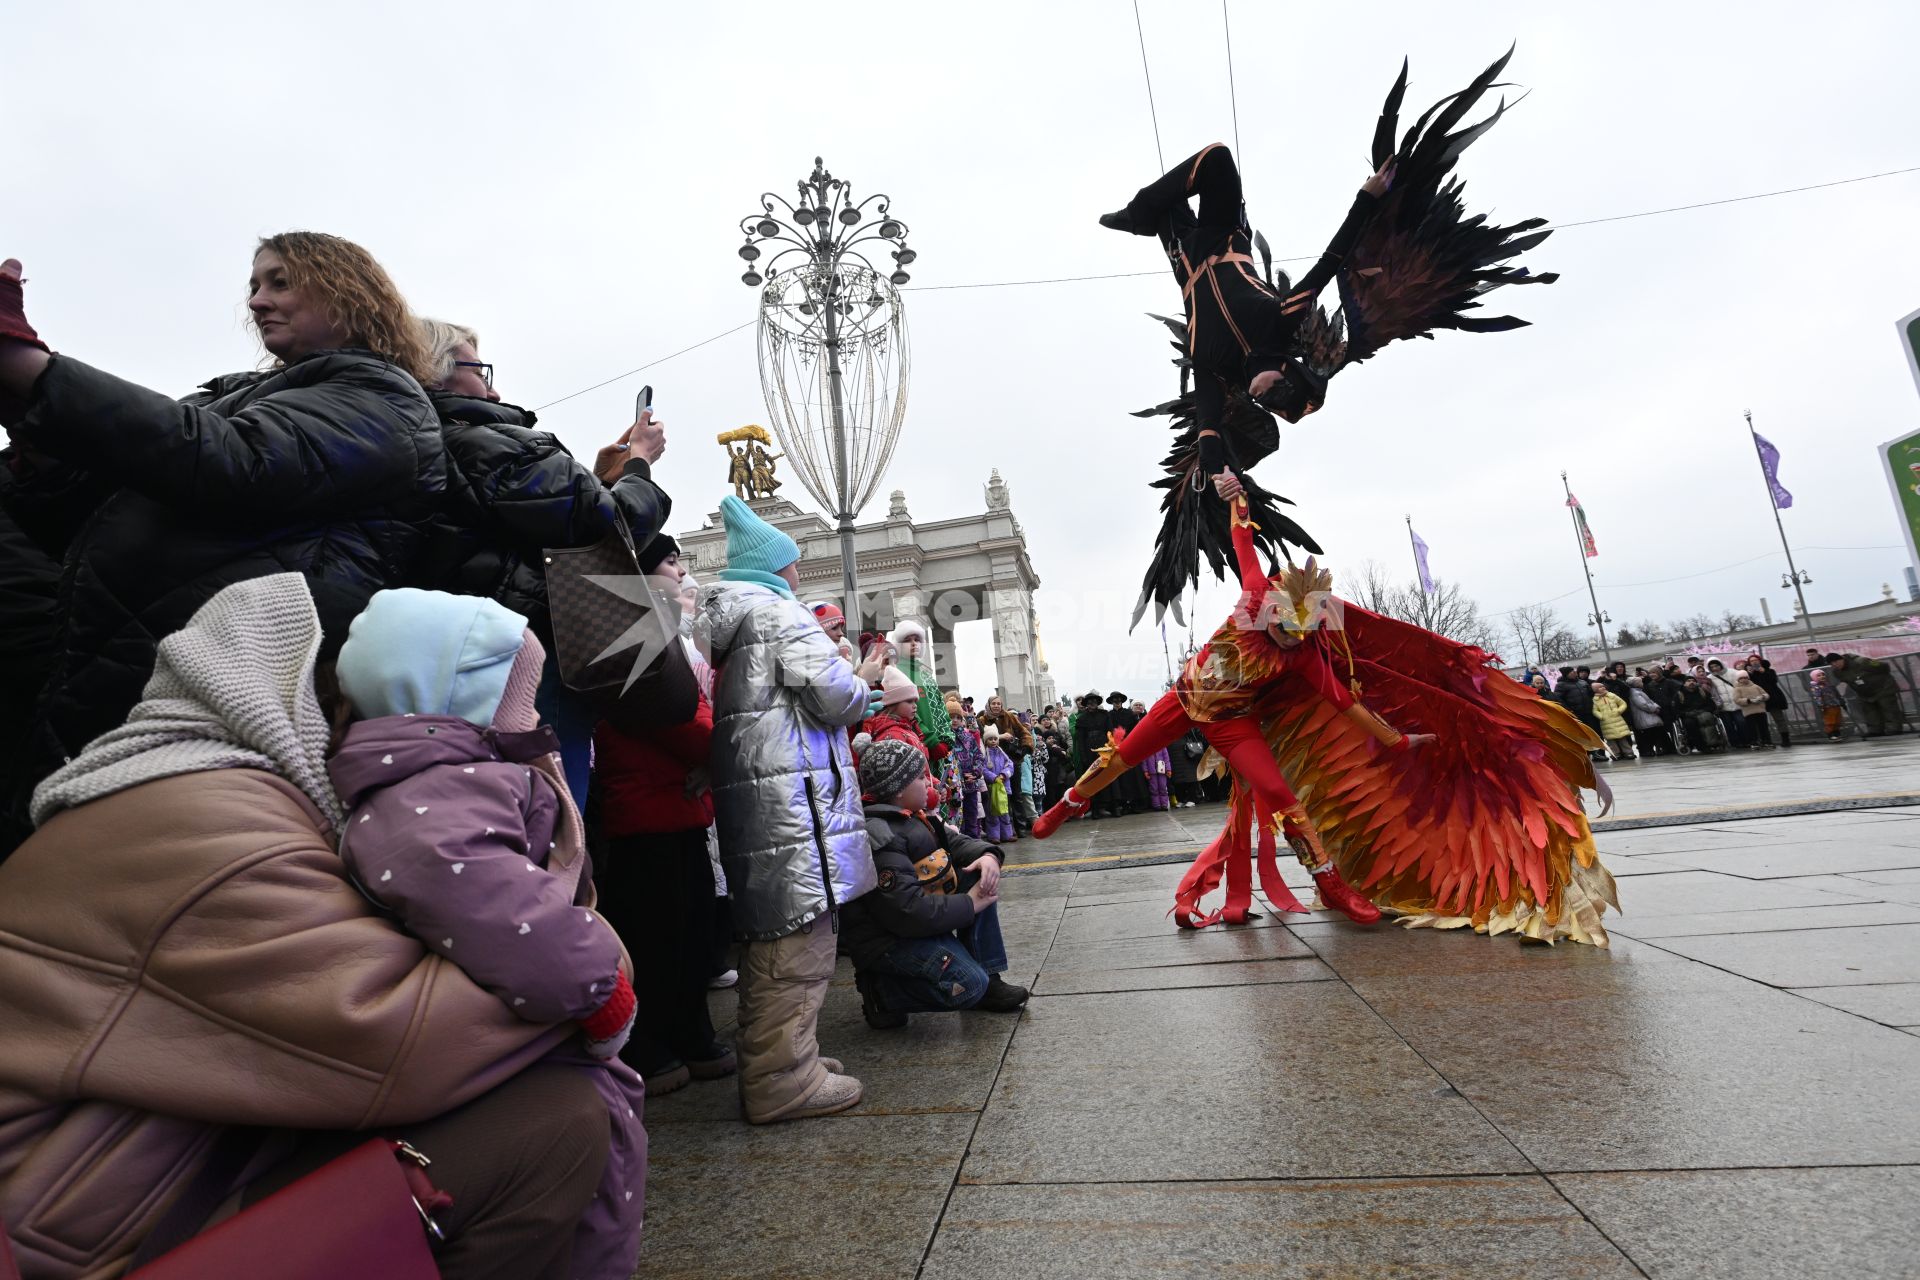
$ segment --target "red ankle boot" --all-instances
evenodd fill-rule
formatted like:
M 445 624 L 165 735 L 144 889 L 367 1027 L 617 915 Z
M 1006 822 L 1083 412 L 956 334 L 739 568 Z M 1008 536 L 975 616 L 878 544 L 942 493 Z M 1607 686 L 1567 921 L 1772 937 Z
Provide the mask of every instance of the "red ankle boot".
M 1313 876 L 1321 899 L 1326 905 L 1340 912 L 1357 923 L 1372 924 L 1382 918 L 1380 909 L 1347 884 L 1334 867 L 1330 865 Z
M 1071 786 L 1061 800 L 1052 806 L 1035 820 L 1030 831 L 1031 837 L 1037 840 L 1046 839 L 1056 832 L 1065 821 L 1085 814 L 1090 806 L 1090 801 L 1079 798 L 1077 791 Z

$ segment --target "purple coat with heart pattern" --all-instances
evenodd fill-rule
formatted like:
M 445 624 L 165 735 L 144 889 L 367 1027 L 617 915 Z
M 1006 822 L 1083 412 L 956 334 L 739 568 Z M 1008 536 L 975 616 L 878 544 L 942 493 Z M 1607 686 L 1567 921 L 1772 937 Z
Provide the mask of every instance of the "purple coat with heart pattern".
M 327 767 L 349 815 L 339 853 L 351 876 L 369 897 L 398 916 L 400 923 L 531 1022 L 552 1023 L 583 1020 L 601 1007 L 613 989 L 624 950 L 614 929 L 591 908 L 584 849 L 559 847 L 580 826 L 545 760 L 558 746 L 549 728 L 520 734 L 483 729 L 459 717 L 403 714 L 354 723 Z M 601 1063 L 584 1057 L 575 1040 L 552 1055 L 590 1070 L 611 1117 L 612 1144 L 602 1186 L 575 1236 L 574 1273 L 597 1280 L 625 1280 L 636 1263 L 644 1211 L 646 1137 L 641 1120 L 645 1089 L 634 1071 L 616 1058 Z

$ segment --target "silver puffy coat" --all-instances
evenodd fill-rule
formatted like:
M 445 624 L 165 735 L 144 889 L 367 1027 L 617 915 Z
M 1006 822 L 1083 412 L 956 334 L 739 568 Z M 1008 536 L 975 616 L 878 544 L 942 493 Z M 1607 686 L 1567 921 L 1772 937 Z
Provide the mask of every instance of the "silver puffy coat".
M 710 776 L 721 856 L 733 900 L 732 917 L 736 933 L 757 941 L 782 937 L 874 888 L 877 881 L 846 727 L 860 722 L 868 712 L 869 688 L 837 650 L 805 606 L 764 586 L 727 582 L 702 589 L 695 624 L 695 640 L 710 657 L 715 672 Z

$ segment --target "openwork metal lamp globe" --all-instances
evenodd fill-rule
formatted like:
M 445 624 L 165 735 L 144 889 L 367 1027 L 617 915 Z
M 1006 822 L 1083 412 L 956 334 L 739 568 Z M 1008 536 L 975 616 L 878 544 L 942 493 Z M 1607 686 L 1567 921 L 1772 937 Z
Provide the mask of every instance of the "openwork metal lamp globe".
M 909 384 L 908 332 L 899 292 L 917 255 L 906 243 L 907 225 L 890 214 L 890 197 L 880 194 L 856 201 L 849 184 L 830 175 L 817 156 L 811 176 L 797 183 L 797 200 L 766 192 L 760 199 L 761 211 L 742 219 L 743 283 L 760 291 L 757 357 L 770 422 L 793 469 L 814 499 L 836 516 L 842 554 L 843 606 L 850 632 L 860 628 L 853 523 L 881 483 L 902 428 Z M 892 266 L 876 266 L 874 260 L 884 248 Z

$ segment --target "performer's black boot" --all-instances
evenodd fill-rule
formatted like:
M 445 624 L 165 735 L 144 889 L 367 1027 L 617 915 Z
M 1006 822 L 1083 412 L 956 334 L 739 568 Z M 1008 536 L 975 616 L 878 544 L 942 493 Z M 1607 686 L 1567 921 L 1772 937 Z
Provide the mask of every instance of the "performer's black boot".
M 1141 236 L 1153 236 L 1157 234 L 1156 225 L 1152 219 L 1138 218 L 1133 214 L 1131 205 L 1117 211 L 1101 215 L 1099 219 L 1100 225 L 1108 229 Z

